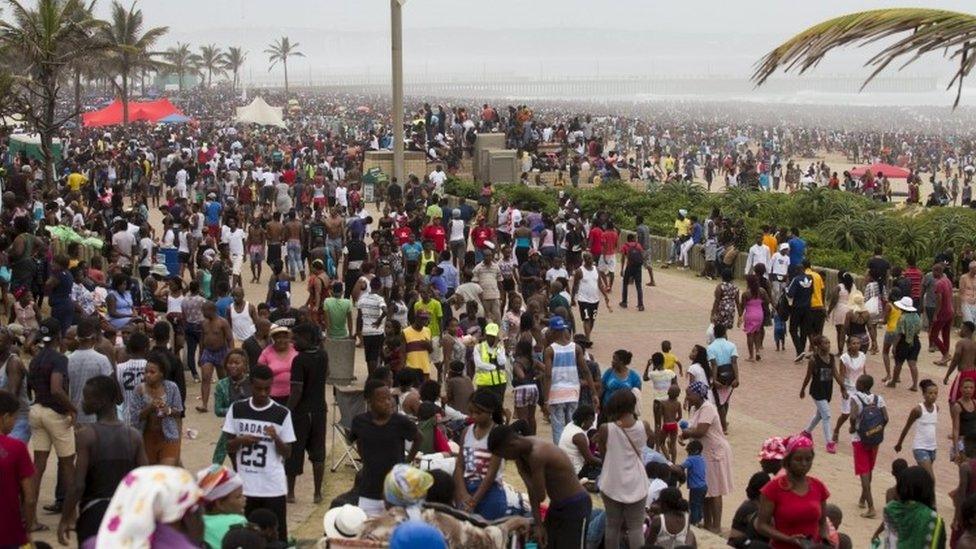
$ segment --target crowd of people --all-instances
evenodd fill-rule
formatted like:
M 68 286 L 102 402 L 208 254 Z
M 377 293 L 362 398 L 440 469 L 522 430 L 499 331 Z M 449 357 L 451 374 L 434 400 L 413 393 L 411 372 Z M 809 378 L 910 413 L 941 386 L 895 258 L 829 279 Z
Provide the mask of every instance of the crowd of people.
M 719 279 L 704 338 L 683 361 L 665 340 L 640 372 L 631 349 L 618 349 L 604 370 L 590 350 L 600 333 L 600 312 L 629 307 L 628 289 L 635 286 L 638 313 L 645 311 L 644 290 L 654 284 L 650 230 L 639 217 L 635 233 L 622 237 L 613 211 L 585 212 L 568 196 L 553 217 L 492 196 L 490 184 L 477 206 L 445 197 L 446 176 L 463 162 L 473 133 L 503 129 L 511 144 L 537 157 L 549 142 L 612 177 L 634 154 L 638 165 L 693 177 L 700 162 L 733 176 L 770 169 L 797 147 L 832 145 L 861 155 L 884 156 L 870 136 L 761 131 L 750 148 L 729 125 L 671 126 L 581 115 L 560 122 L 551 107 L 468 110 L 424 105 L 405 131 L 413 146 L 429 151 L 431 171 L 367 192 L 361 183 L 363 152 L 387 146 L 382 108 L 356 109 L 362 98 L 308 99 L 288 130 L 235 126 L 222 117 L 219 94 L 194 93 L 182 100 L 198 124 L 77 130 L 64 134 L 66 155 L 55 186 L 46 186 L 37 160 L 15 155 L 7 164 L 0 224 L 0 432 L 1 545 L 21 545 L 46 528 L 36 508 L 60 515 L 56 538 L 84 546 L 259 547 L 289 544 L 288 512 L 306 461 L 311 462 L 313 503 L 323 503 L 326 482 L 326 385 L 331 373 L 365 363 L 361 410 L 342 429 L 361 471 L 325 517 L 325 536 L 389 543 L 391 547 L 508 547 L 513 536 L 551 547 L 695 547 L 694 525 L 727 536 L 734 547 L 851 546 L 826 484 L 812 476 L 814 430 L 821 424 L 826 452 L 835 453 L 842 426 L 849 429 L 864 518 L 884 518 L 877 536 L 891 547 L 915 547 L 923 527 L 934 547 L 971 544 L 976 532 L 976 496 L 969 484 L 976 449 L 976 257 L 971 249 L 941 254 L 924 273 L 913 258 L 895 267 L 877 250 L 859 287 L 848 272 L 833 289 L 809 262 L 800 230 L 767 227 L 747 253 L 745 291 L 733 283 L 735 259 L 725 245 L 743 226 L 717 212 L 702 222 L 680 211 L 669 263 L 687 264 L 691 246 L 701 243 L 708 262 L 703 276 Z M 807 363 L 799 398 L 814 400 L 814 416 L 804 431 L 764 441 L 760 466 L 729 529 L 722 529 L 723 501 L 736 495 L 729 430 L 731 397 L 740 383 L 738 347 L 727 336 L 740 327 L 747 335 L 749 361 L 762 361 L 768 326 L 780 351 L 789 332 L 797 361 Z M 912 427 L 914 467 L 898 464 L 897 483 L 880 512 L 872 494 L 872 474 L 889 415 L 865 361 L 881 353 L 887 388 L 896 388 L 905 362 L 922 401 L 910 414 L 895 447 L 898 452 Z M 916 368 L 926 324 L 931 349 L 957 378 L 948 394 L 953 422 L 951 447 L 937 438 L 938 386 Z M 967 142 L 941 146 L 905 137 L 902 151 L 919 170 L 946 165 L 969 184 Z M 933 463 L 940 445 L 961 465 L 950 529 L 936 512 Z M 184 439 L 213 442 L 212 465 L 194 475 L 183 469 Z M 219 434 L 185 428 L 187 414 L 216 414 Z M 41 490 L 51 451 L 56 455 L 57 490 Z M 830 424 L 834 382 L 842 396 L 841 416 Z M 330 342 L 348 342 L 353 354 L 327 353 Z M 823 331 L 828 318 L 836 328 L 837 353 Z M 963 321 L 958 342 L 950 347 L 950 332 L 958 315 Z M 647 421 L 639 414 L 646 402 L 654 413 Z M 521 495 L 508 465 L 523 480 Z

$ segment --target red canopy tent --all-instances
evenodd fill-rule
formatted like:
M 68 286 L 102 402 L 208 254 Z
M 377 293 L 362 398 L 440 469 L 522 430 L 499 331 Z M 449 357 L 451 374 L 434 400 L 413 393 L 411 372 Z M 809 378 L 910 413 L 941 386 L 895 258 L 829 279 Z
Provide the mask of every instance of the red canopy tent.
M 907 179 L 910 174 L 910 170 L 889 164 L 880 163 L 876 163 L 868 166 L 860 166 L 852 168 L 850 172 L 853 176 L 858 177 L 862 176 L 865 172 L 869 171 L 876 176 L 879 172 L 890 179 Z
M 142 121 L 156 122 L 161 119 L 174 114 L 184 114 L 173 105 L 167 98 L 157 100 L 140 102 L 132 101 L 128 102 L 129 122 Z M 83 114 L 83 125 L 87 127 L 94 127 L 121 124 L 123 120 L 123 104 L 118 99 L 103 109 Z

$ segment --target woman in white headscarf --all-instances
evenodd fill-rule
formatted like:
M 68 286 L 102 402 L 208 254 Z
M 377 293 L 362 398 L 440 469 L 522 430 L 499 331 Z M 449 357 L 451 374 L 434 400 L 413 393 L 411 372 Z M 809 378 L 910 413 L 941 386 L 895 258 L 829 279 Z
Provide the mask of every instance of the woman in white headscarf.
M 233 469 L 220 465 L 215 464 L 197 473 L 197 482 L 202 492 L 201 496 L 205 509 L 205 513 L 203 517 L 204 529 L 204 541 L 211 547 L 215 548 L 220 547 L 225 534 L 234 526 L 248 523 L 244 514 L 245 504 L 245 498 L 243 494 L 243 482 Z
M 170 466 L 145 466 L 133 470 L 119 484 L 110 502 L 96 537 L 85 542 L 82 547 L 100 549 L 198 549 L 203 539 L 203 524 L 200 505 L 202 493 L 193 475 L 184 469 Z

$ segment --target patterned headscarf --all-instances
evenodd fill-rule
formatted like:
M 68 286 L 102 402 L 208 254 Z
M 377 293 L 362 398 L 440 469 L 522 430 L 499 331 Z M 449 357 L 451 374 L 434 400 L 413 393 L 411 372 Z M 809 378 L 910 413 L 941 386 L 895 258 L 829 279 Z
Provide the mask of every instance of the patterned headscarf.
M 786 449 L 783 437 L 770 437 L 764 441 L 758 457 L 760 461 L 771 460 L 783 460 L 786 454 Z
M 697 395 L 699 398 L 703 399 L 707 398 L 708 392 L 708 386 L 704 383 L 699 381 L 695 381 L 690 383 L 686 392 Z
M 784 459 L 795 451 L 803 449 L 812 449 L 814 445 L 812 440 L 804 434 L 797 434 L 786 439 L 785 444 L 785 448 Z
M 433 484 L 433 478 L 429 473 L 405 464 L 397 464 L 387 475 L 384 482 L 385 500 L 392 505 L 406 508 L 420 504 L 426 496 L 428 490 Z
M 224 466 L 215 464 L 202 470 L 197 473 L 197 483 L 202 492 L 201 499 L 209 504 L 210 503 L 223 499 L 243 486 L 243 481 L 234 470 Z
M 98 534 L 98 547 L 108 547 L 130 549 L 149 549 L 157 524 L 165 524 L 178 521 L 197 505 L 201 497 L 201 491 L 192 474 L 181 468 L 166 466 L 144 466 L 131 471 L 119 484 L 110 502 L 100 526 Z

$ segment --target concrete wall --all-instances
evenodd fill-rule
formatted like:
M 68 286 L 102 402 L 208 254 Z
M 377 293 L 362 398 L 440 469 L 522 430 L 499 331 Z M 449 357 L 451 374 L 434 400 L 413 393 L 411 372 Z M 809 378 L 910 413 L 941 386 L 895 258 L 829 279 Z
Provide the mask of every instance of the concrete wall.
M 378 167 L 392 180 L 394 174 L 393 163 L 393 152 L 384 150 L 382 151 L 366 151 L 363 166 L 363 173 L 374 167 Z M 426 157 L 424 153 L 419 151 L 404 151 L 404 172 L 407 176 L 412 173 L 422 180 L 424 180 L 427 174 L 427 168 Z M 400 183 L 402 185 L 406 182 L 402 181 Z

